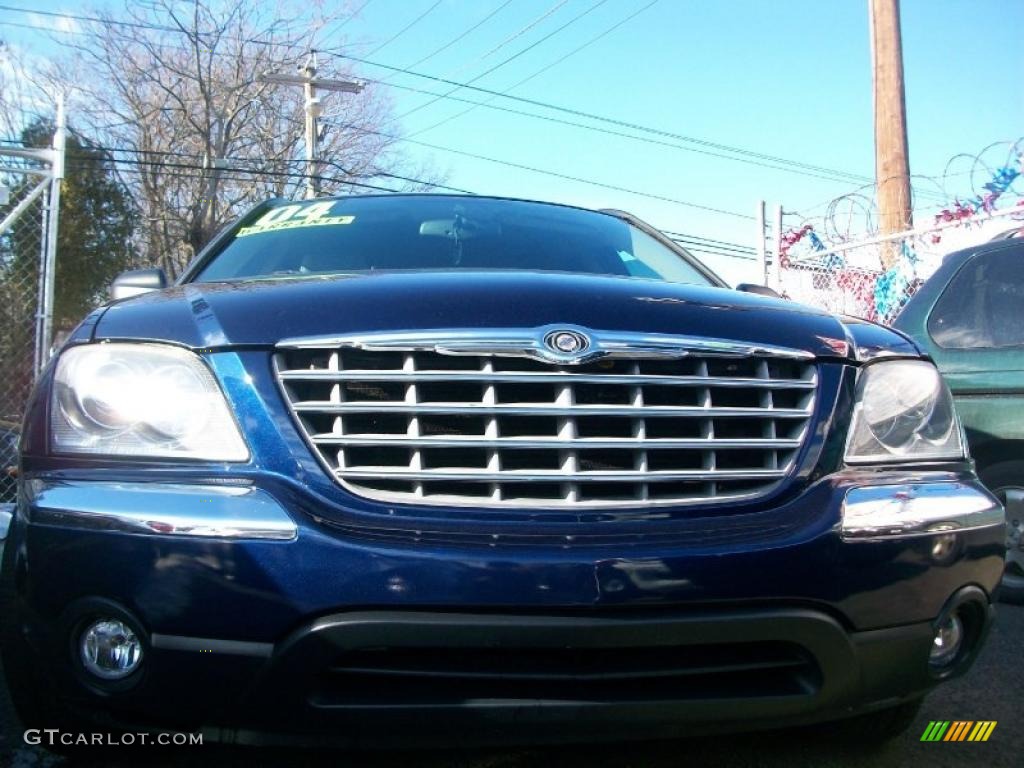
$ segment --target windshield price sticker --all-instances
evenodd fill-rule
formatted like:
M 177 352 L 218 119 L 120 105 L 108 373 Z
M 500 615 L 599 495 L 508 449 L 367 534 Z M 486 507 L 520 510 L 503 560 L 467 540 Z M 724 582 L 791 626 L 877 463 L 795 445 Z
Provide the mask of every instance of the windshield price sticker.
M 294 228 L 333 225 L 348 225 L 356 219 L 354 215 L 329 216 L 337 201 L 329 201 L 300 205 L 289 205 L 274 209 L 268 212 L 251 226 L 241 228 L 235 235 L 239 237 Z

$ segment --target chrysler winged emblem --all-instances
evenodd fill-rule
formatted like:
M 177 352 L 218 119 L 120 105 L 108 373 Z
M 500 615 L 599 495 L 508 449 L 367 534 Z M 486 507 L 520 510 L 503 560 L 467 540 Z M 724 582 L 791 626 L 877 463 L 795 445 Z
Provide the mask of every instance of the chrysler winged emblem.
M 555 330 L 546 334 L 544 338 L 544 345 L 555 354 L 570 356 L 582 354 L 588 350 L 591 345 L 590 339 L 584 334 L 574 330 Z

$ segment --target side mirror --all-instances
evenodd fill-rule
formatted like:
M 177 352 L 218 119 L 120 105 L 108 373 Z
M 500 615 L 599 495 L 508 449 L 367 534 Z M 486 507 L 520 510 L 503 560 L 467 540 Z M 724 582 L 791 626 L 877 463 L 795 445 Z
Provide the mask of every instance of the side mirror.
M 741 283 L 736 286 L 736 290 L 743 292 L 751 293 L 776 298 L 782 298 L 775 290 L 765 285 L 746 283 Z
M 165 288 L 169 285 L 163 268 L 151 268 L 149 269 L 131 270 L 123 272 L 112 282 L 110 290 L 110 296 L 112 300 L 118 300 Z

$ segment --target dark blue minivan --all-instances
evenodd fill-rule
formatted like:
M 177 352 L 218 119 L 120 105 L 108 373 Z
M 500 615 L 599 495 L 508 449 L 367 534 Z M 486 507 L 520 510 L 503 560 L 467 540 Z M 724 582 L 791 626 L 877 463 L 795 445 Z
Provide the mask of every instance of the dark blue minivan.
M 15 703 L 27 726 L 90 731 L 199 731 L 233 741 L 289 740 L 357 745 L 649 738 L 849 719 L 877 738 L 905 729 L 928 690 L 969 667 L 986 634 L 1003 565 L 1004 510 L 976 479 L 950 394 L 933 364 L 911 340 L 888 329 L 729 287 L 693 257 L 626 213 L 472 196 L 397 195 L 266 203 L 217 236 L 171 288 L 157 270 L 127 273 L 114 286 L 121 299 L 88 315 L 46 369 L 31 400 L 23 429 L 17 501 L 2 560 L 3 659 Z

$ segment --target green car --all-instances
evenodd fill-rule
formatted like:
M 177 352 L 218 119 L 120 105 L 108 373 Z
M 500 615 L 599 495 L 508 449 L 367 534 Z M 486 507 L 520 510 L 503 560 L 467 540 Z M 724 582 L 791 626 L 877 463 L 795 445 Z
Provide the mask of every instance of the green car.
M 951 388 L 981 480 L 1006 506 L 1007 532 L 1007 562 L 1000 592 L 1004 601 L 1024 603 L 1024 555 L 1021 533 L 1024 522 L 1024 238 L 1007 235 L 988 243 L 947 255 L 942 265 L 906 305 L 893 325 L 917 341 L 933 358 Z

